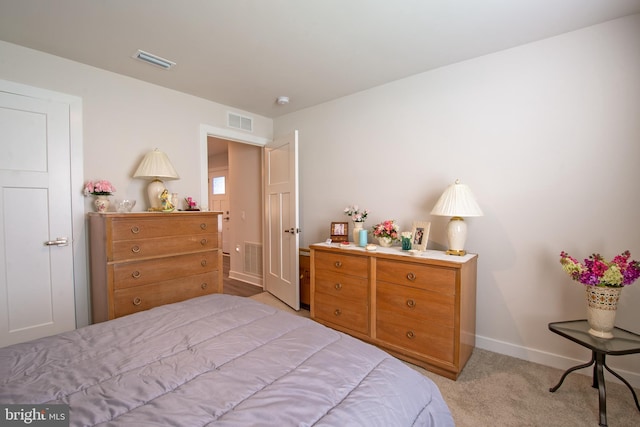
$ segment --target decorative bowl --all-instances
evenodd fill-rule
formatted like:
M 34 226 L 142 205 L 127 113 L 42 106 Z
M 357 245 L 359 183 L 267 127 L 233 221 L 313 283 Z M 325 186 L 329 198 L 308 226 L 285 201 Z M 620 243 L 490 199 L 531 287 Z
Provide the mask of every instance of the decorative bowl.
M 136 200 L 126 199 L 124 200 L 117 200 L 116 203 L 116 208 L 117 212 L 122 213 L 131 212 L 136 203 Z

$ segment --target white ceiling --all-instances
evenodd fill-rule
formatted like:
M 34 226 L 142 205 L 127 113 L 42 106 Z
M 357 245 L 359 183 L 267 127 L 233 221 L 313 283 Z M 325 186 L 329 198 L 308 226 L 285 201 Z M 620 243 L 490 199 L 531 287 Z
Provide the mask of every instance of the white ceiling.
M 640 13 L 640 0 L 187 0 L 0 0 L 0 39 L 184 92 L 267 117 L 275 117 L 435 68 L 563 33 L 631 14 Z M 167 71 L 135 60 L 131 57 L 139 48 L 176 62 L 177 66 Z M 290 105 L 278 106 L 275 99 L 282 95 L 291 97 Z

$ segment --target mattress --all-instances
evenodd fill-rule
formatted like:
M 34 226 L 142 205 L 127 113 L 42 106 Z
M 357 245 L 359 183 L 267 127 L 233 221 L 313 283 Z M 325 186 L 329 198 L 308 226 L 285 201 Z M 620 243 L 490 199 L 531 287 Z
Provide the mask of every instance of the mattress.
M 0 349 L 0 404 L 69 404 L 71 426 L 382 426 L 454 426 L 451 414 L 437 387 L 432 381 L 378 348 L 304 318 L 271 307 L 247 298 L 215 294 L 157 308 L 57 335 Z

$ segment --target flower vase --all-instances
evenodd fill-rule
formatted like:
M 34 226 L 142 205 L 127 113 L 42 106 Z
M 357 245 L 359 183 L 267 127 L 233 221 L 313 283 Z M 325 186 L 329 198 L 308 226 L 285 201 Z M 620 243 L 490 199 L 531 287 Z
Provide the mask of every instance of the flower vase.
M 389 237 L 378 237 L 378 239 L 380 246 L 387 248 L 392 246 L 393 242 L 393 240 Z
M 94 201 L 94 205 L 96 210 L 96 212 L 102 212 L 100 213 L 107 212 L 108 210 L 110 205 L 110 201 L 107 195 L 97 195 Z
M 613 338 L 612 330 L 614 329 L 617 306 L 622 288 L 616 288 L 585 285 L 587 300 L 587 320 L 590 328 L 588 332 L 595 337 L 607 339 Z
M 353 241 L 357 245 L 360 239 L 360 230 L 364 229 L 363 228 L 363 222 L 355 222 L 354 220 L 353 240 Z

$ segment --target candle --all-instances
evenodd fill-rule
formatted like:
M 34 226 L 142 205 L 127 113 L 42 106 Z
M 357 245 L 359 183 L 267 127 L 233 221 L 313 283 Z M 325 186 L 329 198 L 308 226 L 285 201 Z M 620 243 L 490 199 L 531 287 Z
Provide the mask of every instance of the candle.
M 359 246 L 361 247 L 365 247 L 367 244 L 367 231 L 366 229 L 362 229 L 359 233 Z

